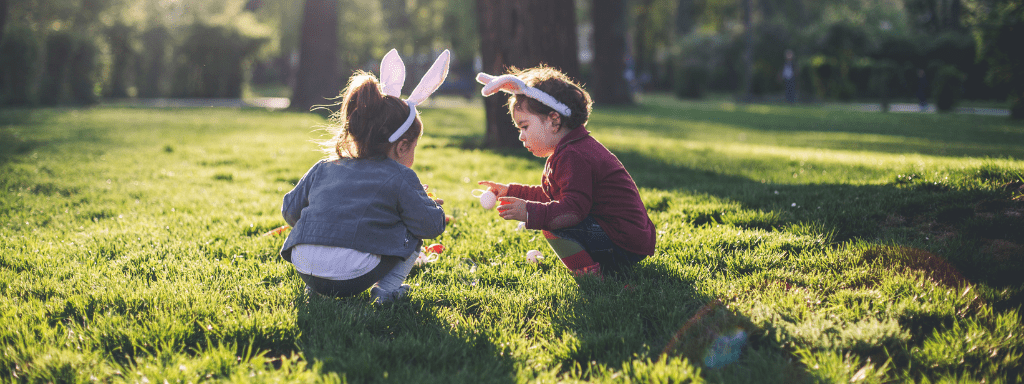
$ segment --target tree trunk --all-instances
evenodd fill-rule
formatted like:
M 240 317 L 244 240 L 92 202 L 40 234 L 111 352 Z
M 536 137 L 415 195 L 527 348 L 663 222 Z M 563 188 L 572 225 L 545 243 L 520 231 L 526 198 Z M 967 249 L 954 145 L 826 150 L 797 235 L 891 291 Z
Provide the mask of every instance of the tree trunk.
M 2 43 L 8 14 L 8 9 L 9 9 L 7 0 L 0 0 L 0 41 Z
M 1024 120 L 1024 92 L 1018 89 L 1012 91 L 1009 98 L 1010 118 L 1017 120 Z
M 696 22 L 696 17 L 695 6 L 693 0 L 679 0 L 677 4 L 677 10 L 675 22 L 675 34 L 678 36 L 684 36 L 690 33 L 693 29 Z
M 406 0 L 381 0 L 380 2 L 384 20 L 390 36 L 390 44 L 388 48 L 396 48 L 401 52 L 405 52 L 408 44 L 412 44 L 412 39 L 409 38 L 411 29 L 411 22 L 407 8 Z
M 624 75 L 625 70 L 626 38 L 626 11 L 624 0 L 593 0 L 591 15 L 594 27 L 594 59 L 593 64 L 594 74 L 592 78 L 590 90 L 595 101 L 605 104 L 633 104 L 633 96 L 628 82 Z
M 305 0 L 300 41 L 300 53 L 296 84 L 292 95 L 291 108 L 300 111 L 309 111 L 313 106 L 327 104 L 327 98 L 337 96 L 339 92 L 340 79 L 338 71 L 338 0 Z
M 742 0 L 743 19 L 745 42 L 743 57 L 744 71 L 740 100 L 744 102 L 749 102 L 753 98 L 751 93 L 753 78 L 753 35 L 752 14 L 753 8 L 751 4 L 752 0 Z
M 135 55 L 131 45 L 131 27 L 119 22 L 107 29 L 107 36 L 111 54 L 113 61 L 111 65 L 110 82 L 110 87 L 106 96 L 113 98 L 124 98 L 129 97 L 128 90 L 132 85 L 131 65 Z
M 579 79 L 578 47 L 575 17 L 575 8 L 573 0 L 476 0 L 483 71 L 493 75 L 503 74 L 511 65 L 522 69 L 536 66 L 543 63 L 558 69 L 575 79 Z M 503 91 L 485 99 L 486 121 L 485 145 L 489 147 L 519 147 L 518 135 L 505 106 L 508 98 Z

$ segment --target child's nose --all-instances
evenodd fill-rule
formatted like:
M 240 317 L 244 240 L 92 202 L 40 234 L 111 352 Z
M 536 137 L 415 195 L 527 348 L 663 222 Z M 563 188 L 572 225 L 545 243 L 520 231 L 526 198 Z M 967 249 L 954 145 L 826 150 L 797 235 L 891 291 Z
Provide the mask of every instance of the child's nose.
M 519 141 L 525 141 L 525 133 L 524 131 L 520 131 L 518 137 Z

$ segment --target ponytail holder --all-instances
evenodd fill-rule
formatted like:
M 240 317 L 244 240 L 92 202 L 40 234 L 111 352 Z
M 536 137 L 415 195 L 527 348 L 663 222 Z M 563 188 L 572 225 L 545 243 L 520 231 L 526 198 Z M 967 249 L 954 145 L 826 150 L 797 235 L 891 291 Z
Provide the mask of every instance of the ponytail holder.
M 445 50 L 438 57 L 405 101 L 409 107 L 410 112 L 409 116 L 405 121 L 387 140 L 391 143 L 397 141 L 411 126 L 417 114 L 415 106 L 420 104 L 440 87 L 447 75 L 450 58 L 450 50 Z M 387 95 L 400 98 L 401 90 L 404 85 L 406 72 L 404 63 L 401 59 L 396 49 L 392 49 L 383 58 L 381 64 L 381 74 L 380 81 L 383 92 Z
M 503 91 L 512 94 L 521 94 L 534 99 L 551 108 L 562 115 L 569 117 L 571 116 L 571 109 L 548 94 L 536 88 L 527 85 L 524 81 L 513 75 L 507 74 L 496 77 L 482 72 L 477 75 L 476 80 L 484 86 L 481 92 L 483 96 L 489 96 L 499 91 Z

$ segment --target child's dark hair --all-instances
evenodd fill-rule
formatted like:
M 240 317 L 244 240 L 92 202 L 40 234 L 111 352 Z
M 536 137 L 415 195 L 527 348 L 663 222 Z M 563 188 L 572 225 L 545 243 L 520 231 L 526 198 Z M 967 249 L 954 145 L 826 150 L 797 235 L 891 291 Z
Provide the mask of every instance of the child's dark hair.
M 521 70 L 514 67 L 510 68 L 510 73 L 523 80 L 526 84 L 546 93 L 570 108 L 572 115 L 568 117 L 560 114 L 560 126 L 572 129 L 586 124 L 592 109 L 593 102 L 590 95 L 578 84 L 559 70 L 543 64 L 537 67 Z M 556 110 L 536 100 L 522 95 L 513 95 L 509 98 L 508 105 L 510 114 L 515 108 L 522 108 L 531 113 L 545 116 Z
M 371 73 L 360 71 L 351 76 L 348 84 L 343 92 L 339 110 L 331 115 L 331 124 L 327 129 L 332 138 L 322 144 L 329 158 L 372 158 L 387 155 L 394 145 L 403 140 L 414 140 L 418 138 L 422 130 L 421 120 L 417 117 L 408 130 L 394 143 L 389 142 L 388 138 L 405 122 L 409 115 L 408 104 L 396 97 L 386 95 L 382 92 L 377 78 Z

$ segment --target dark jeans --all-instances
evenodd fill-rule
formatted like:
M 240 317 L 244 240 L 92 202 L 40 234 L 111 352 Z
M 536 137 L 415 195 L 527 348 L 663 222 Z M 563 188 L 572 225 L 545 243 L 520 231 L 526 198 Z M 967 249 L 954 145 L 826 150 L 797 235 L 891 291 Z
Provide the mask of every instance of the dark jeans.
M 634 265 L 644 259 L 646 255 L 639 255 L 625 250 L 614 243 L 596 221 L 589 215 L 584 220 L 572 227 L 549 231 L 556 236 L 574 241 L 582 246 L 590 255 L 593 260 L 601 265 L 602 272 L 617 272 L 622 271 Z
M 297 273 L 310 289 L 320 294 L 335 297 L 354 296 L 366 290 L 382 278 L 402 260 L 398 257 L 382 255 L 380 263 L 368 273 L 362 276 L 348 280 L 332 280 L 305 274 L 298 272 Z

